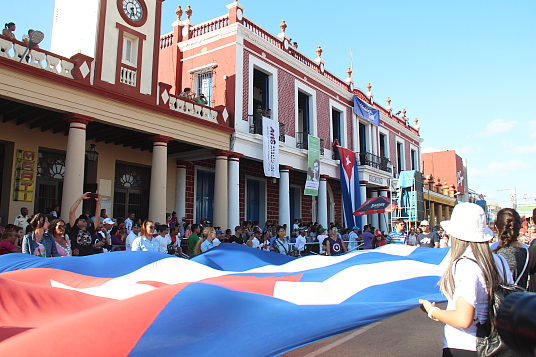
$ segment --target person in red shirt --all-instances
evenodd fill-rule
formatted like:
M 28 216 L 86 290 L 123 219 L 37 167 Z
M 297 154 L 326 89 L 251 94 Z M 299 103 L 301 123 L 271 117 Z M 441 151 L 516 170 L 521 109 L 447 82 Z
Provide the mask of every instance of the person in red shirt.
M 15 243 L 18 238 L 13 230 L 14 229 L 7 229 L 3 232 L 2 236 L 2 240 L 0 242 L 0 255 L 2 255 L 10 253 L 20 253 L 22 252 L 21 248 L 16 246 Z

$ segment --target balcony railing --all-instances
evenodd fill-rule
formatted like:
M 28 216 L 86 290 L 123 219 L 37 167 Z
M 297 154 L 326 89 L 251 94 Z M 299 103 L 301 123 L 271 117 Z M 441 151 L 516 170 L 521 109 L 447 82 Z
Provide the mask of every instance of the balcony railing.
M 307 150 L 308 148 L 308 133 L 306 132 L 296 132 L 296 146 L 298 149 L 302 149 Z
M 252 134 L 256 134 L 263 135 L 262 116 L 257 114 L 258 115 L 248 115 L 249 129 L 249 133 Z M 281 142 L 285 142 L 285 124 L 283 123 L 279 123 L 279 141 Z
M 363 165 L 370 166 L 383 171 L 387 172 L 392 173 L 391 163 L 389 159 L 385 157 L 381 157 L 368 152 L 358 152 L 359 160 L 359 165 Z

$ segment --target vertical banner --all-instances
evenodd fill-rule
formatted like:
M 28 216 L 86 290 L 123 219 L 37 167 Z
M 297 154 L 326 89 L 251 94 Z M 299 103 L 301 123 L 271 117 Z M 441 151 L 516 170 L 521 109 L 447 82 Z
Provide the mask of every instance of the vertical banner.
M 279 122 L 266 117 L 262 117 L 263 133 L 263 162 L 264 172 L 265 176 L 278 178 L 280 177 L 279 168 Z
M 21 150 L 17 150 L 14 176 L 13 201 L 31 202 L 33 201 L 35 181 L 35 173 L 37 166 L 37 156 L 36 152 Z
M 357 226 L 363 229 L 362 224 L 361 216 L 354 216 L 355 210 L 361 206 L 360 188 L 356 155 L 353 151 L 343 148 L 339 146 L 338 149 L 340 160 L 340 177 L 343 205 L 345 223 L 346 227 L 350 227 Z
M 318 196 L 318 190 L 320 178 L 320 139 L 312 136 L 308 134 L 308 168 L 307 173 L 308 177 L 305 186 L 304 195 Z

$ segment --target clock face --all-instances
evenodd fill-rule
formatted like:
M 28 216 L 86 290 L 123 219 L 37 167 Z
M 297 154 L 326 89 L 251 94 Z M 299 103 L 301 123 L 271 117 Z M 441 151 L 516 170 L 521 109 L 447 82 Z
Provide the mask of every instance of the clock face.
M 143 8 L 139 0 L 123 0 L 122 3 L 122 8 L 126 16 L 133 21 L 137 21 L 141 20 L 144 14 L 143 13 Z

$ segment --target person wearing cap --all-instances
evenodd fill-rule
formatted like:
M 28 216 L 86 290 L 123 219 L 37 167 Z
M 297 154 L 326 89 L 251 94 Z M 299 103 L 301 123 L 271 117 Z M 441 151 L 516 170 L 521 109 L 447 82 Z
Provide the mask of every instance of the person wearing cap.
M 256 229 L 252 232 L 250 232 L 250 235 L 248 240 L 246 243 L 247 246 L 250 247 L 257 249 L 259 248 L 260 244 L 260 240 L 261 234 L 260 230 Z
M 127 252 L 128 251 L 130 251 L 132 247 L 132 243 L 138 236 L 139 238 L 140 230 L 140 225 L 138 224 L 134 224 L 131 231 L 127 236 L 125 242 Z
M 96 236 L 95 244 L 100 241 L 104 242 L 104 245 L 100 247 L 94 249 L 95 253 L 108 252 L 109 248 L 112 244 L 111 233 L 112 229 L 115 224 L 113 220 L 109 218 L 105 218 L 102 222 L 102 227 L 98 231 L 97 238 Z
M 430 231 L 430 225 L 427 220 L 423 220 L 420 224 L 419 228 L 420 227 L 422 231 L 417 237 L 417 247 L 421 247 L 440 248 L 440 239 L 437 233 Z
M 359 228 L 358 226 L 354 226 L 348 237 L 348 249 L 349 251 L 356 250 L 359 243 L 358 244 L 359 238 Z
M 407 244 L 407 235 L 405 231 L 406 224 L 405 224 L 404 220 L 400 219 L 398 219 L 394 222 L 395 230 L 391 232 L 387 235 L 386 242 L 388 244 L 398 244 L 400 245 Z
M 305 227 L 300 227 L 299 230 L 298 236 L 296 237 L 296 241 L 294 247 L 294 248 L 301 256 L 301 252 L 305 249 L 306 241 L 305 233 L 307 230 L 307 228 Z
M 439 309 L 434 303 L 427 300 L 418 300 L 422 304 L 421 309 L 426 312 L 431 319 L 445 323 L 443 338 L 443 356 L 477 356 L 477 324 L 485 324 L 488 319 L 489 300 L 499 284 L 506 283 L 511 284 L 513 280 L 507 263 L 501 255 L 493 254 L 488 242 L 493 238 L 493 232 L 486 224 L 486 216 L 484 210 L 479 206 L 473 203 L 460 203 L 454 207 L 450 220 L 441 222 L 441 225 L 451 237 L 450 263 L 439 283 L 441 291 L 447 298 L 448 304 L 446 310 Z

